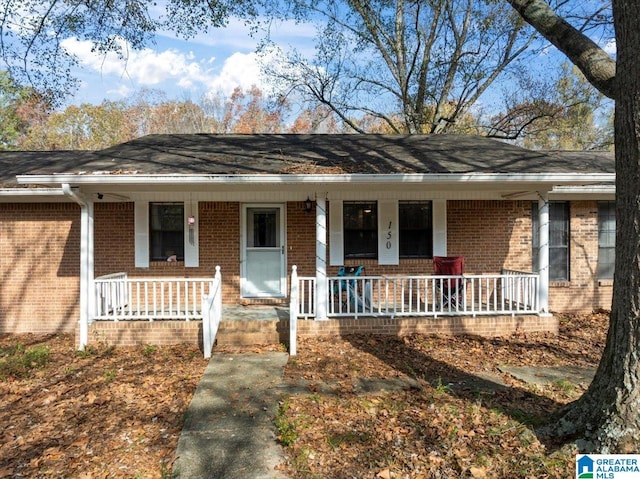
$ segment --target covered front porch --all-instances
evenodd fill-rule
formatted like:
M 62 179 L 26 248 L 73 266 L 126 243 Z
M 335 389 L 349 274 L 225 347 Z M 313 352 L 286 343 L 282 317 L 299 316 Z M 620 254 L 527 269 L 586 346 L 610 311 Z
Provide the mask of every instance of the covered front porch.
M 164 336 L 202 344 L 205 356 L 209 357 L 222 323 L 227 343 L 246 341 L 288 343 L 291 354 L 296 354 L 297 337 L 357 333 L 380 334 L 401 334 L 422 333 L 499 335 L 517 331 L 554 330 L 540 314 L 539 295 L 539 276 L 531 273 L 505 270 L 499 274 L 439 275 L 329 276 L 322 288 L 318 288 L 317 278 L 298 276 L 295 264 L 288 279 L 290 290 L 288 301 L 277 305 L 262 306 L 222 305 L 224 283 L 219 266 L 212 278 L 154 278 L 130 277 L 125 273 L 116 273 L 95 278 L 92 297 L 94 311 L 87 323 L 93 337 L 121 344 L 168 340 Z M 318 310 L 327 311 L 324 318 L 318 318 Z

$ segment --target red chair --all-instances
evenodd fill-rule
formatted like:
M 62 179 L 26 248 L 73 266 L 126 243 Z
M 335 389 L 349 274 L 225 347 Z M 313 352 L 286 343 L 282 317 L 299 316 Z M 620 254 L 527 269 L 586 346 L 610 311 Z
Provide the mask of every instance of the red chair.
M 464 257 L 460 256 L 443 257 L 434 255 L 433 260 L 434 274 L 438 276 L 452 276 L 452 278 L 440 278 L 436 279 L 436 304 L 439 305 L 441 310 L 456 310 L 464 306 L 464 278 L 462 278 L 464 271 Z

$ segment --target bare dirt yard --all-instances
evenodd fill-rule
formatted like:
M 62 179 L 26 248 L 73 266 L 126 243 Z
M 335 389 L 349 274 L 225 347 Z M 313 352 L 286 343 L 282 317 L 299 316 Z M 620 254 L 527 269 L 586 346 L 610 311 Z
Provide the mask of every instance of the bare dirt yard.
M 596 366 L 604 343 L 608 319 L 605 313 L 562 318 L 560 336 L 542 334 L 497 338 L 412 336 L 407 338 L 352 337 L 298 341 L 298 356 L 289 360 L 284 380 L 305 386 L 296 394 L 283 397 L 274 426 L 288 458 L 280 468 L 292 478 L 475 478 L 573 477 L 574 447 L 552 443 L 535 435 L 534 428 L 548 420 L 553 412 L 582 393 L 586 385 L 560 380 L 543 387 L 522 383 L 503 371 L 503 366 Z M 0 478 L 40 477 L 45 478 L 169 478 L 184 416 L 206 363 L 196 346 L 116 348 L 93 347 L 84 352 L 75 351 L 71 336 L 1 336 L 0 342 Z M 409 384 L 408 388 L 361 391 L 362 380 Z

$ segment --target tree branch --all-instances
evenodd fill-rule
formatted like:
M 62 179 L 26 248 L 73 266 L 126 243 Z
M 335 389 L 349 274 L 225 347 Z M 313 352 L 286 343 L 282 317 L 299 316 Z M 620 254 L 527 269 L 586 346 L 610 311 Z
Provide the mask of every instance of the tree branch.
M 550 42 L 563 53 L 580 69 L 590 83 L 606 96 L 610 98 L 616 98 L 615 75 L 616 62 L 600 47 L 588 37 L 569 24 L 566 20 L 556 14 L 544 0 L 507 0 L 510 5 L 521 15 L 524 20 L 530 24 Z

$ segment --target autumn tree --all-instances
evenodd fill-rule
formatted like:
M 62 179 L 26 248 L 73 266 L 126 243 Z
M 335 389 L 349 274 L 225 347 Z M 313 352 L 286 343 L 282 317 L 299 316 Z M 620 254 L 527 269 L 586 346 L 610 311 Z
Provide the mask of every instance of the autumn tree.
M 332 110 L 322 105 L 318 105 L 312 108 L 305 108 L 300 111 L 291 124 L 288 129 L 288 133 L 298 134 L 309 133 L 341 133 L 343 132 Z
M 227 99 L 223 94 L 207 95 L 200 101 L 205 112 L 212 122 L 212 132 L 219 133 L 279 133 L 285 131 L 285 122 L 289 109 L 288 102 L 282 98 L 278 98 L 274 101 L 268 98 L 263 91 L 254 85 L 246 92 L 238 86 Z
M 565 63 L 558 77 L 539 82 L 534 86 L 527 88 L 527 93 L 523 95 L 517 87 L 503 96 L 505 108 L 503 112 L 492 116 L 485 133 L 488 136 L 503 139 L 515 140 L 522 146 L 533 149 L 584 150 L 607 149 L 607 138 L 606 126 L 599 126 L 600 121 L 606 121 L 606 114 L 612 111 L 610 105 L 598 91 L 591 86 L 576 67 Z
M 143 96 L 129 106 L 130 115 L 137 122 L 137 136 L 152 134 L 189 134 L 210 132 L 212 128 L 212 119 L 208 118 L 201 106 L 189 100 L 182 101 L 170 100 L 165 100 L 158 102 L 148 102 Z
M 49 105 L 31 88 L 19 86 L 12 80 L 6 71 L 0 71 L 0 149 L 11 149 L 16 148 L 20 139 L 26 132 L 29 127 L 42 123 L 50 109 Z
M 615 61 L 588 36 L 580 32 L 542 0 L 508 0 L 515 10 L 573 62 L 596 88 L 615 102 L 616 216 L 617 221 L 615 270 L 610 324 L 605 349 L 595 376 L 585 394 L 562 410 L 559 419 L 546 431 L 553 434 L 580 438 L 580 448 L 585 452 L 595 451 L 603 453 L 636 453 L 640 439 L 640 301 L 640 81 L 640 62 L 637 55 L 640 50 L 640 2 L 636 0 L 613 0 L 612 5 L 617 53 Z
M 106 101 L 99 105 L 82 104 L 78 106 L 72 105 L 59 112 L 51 113 L 44 122 L 31 126 L 24 137 L 20 139 L 19 145 L 21 149 L 30 150 L 94 150 L 106 148 L 112 145 L 128 141 L 139 136 L 135 117 L 130 114 L 124 102 L 114 102 Z
M 281 58 L 281 62 L 269 68 L 269 75 L 278 79 L 283 89 L 331 108 L 342 121 L 357 132 L 367 132 L 357 121 L 365 116 L 386 123 L 389 130 L 398 133 L 441 133 L 450 131 L 499 77 L 505 74 L 525 74 L 527 70 L 514 68 L 517 61 L 528 49 L 535 37 L 520 17 L 493 0 L 440 0 L 421 2 L 403 0 L 387 1 L 323 1 L 291 0 L 287 2 L 276 2 L 272 15 L 308 21 L 318 17 L 322 21 L 316 41 L 315 58 L 309 58 L 295 50 Z M 290 5 L 290 10 L 283 11 L 277 7 L 283 4 Z

